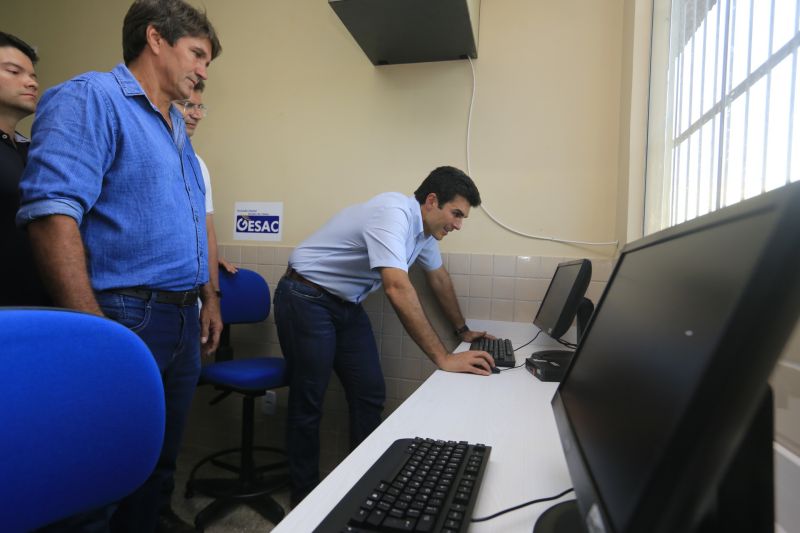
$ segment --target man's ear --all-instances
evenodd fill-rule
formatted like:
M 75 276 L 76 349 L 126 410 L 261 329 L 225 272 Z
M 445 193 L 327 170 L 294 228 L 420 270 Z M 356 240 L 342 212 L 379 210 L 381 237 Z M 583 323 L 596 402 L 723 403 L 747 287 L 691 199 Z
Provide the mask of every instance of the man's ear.
M 432 208 L 433 207 L 438 207 L 439 205 L 438 198 L 436 194 L 437 193 L 430 192 L 426 197 L 425 201 L 425 205 Z
M 146 39 L 147 45 L 155 55 L 159 55 L 161 48 L 166 41 L 162 37 L 157 29 L 152 25 L 148 25 L 146 29 Z

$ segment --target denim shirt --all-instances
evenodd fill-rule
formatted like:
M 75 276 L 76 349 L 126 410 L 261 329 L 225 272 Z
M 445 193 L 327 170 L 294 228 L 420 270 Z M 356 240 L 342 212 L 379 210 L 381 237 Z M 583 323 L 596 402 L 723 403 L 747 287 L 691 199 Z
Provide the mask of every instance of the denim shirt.
M 38 218 L 58 214 L 73 217 L 78 224 L 87 253 L 89 277 L 95 290 L 129 287 L 143 287 L 162 290 L 187 290 L 208 282 L 208 269 L 203 177 L 179 111 L 170 106 L 171 129 L 126 66 L 121 64 L 108 73 L 89 72 L 48 90 L 41 99 L 32 130 L 32 143 L 25 172 L 21 181 L 21 207 L 17 214 L 17 224 L 23 226 Z
M 326 224 L 297 247 L 291 255 L 289 265 L 306 278 L 324 287 L 330 292 L 350 302 L 359 303 L 381 286 L 382 280 L 379 268 L 384 267 L 397 268 L 406 271 L 416 262 L 426 271 L 436 270 L 442 266 L 442 258 L 435 237 L 425 235 L 420 206 L 414 196 L 406 196 L 400 193 L 382 193 L 364 203 L 345 208 Z

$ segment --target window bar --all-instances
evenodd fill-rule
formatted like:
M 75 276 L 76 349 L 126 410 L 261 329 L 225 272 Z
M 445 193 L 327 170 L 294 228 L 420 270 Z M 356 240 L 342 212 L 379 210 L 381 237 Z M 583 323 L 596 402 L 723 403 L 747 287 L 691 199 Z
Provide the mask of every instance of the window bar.
M 720 82 L 720 139 L 718 155 L 718 169 L 719 175 L 715 210 L 722 207 L 722 198 L 727 189 L 728 184 L 727 173 L 728 167 L 726 154 L 729 150 L 730 134 L 728 122 L 726 120 L 726 112 L 730 111 L 728 103 L 727 93 L 730 82 L 728 76 L 728 68 L 732 61 L 729 62 L 729 55 L 730 37 L 735 21 L 731 13 L 731 0 L 725 1 L 725 20 L 722 57 L 723 59 L 722 78 Z M 734 50 L 730 49 L 730 57 L 732 60 Z
M 681 153 L 679 148 L 680 144 L 674 140 L 680 138 L 681 120 L 681 112 L 684 105 L 685 95 L 683 89 L 683 78 L 685 74 L 685 68 L 684 60 L 686 51 L 684 43 L 685 41 L 686 11 L 684 3 L 681 15 L 681 23 L 678 27 L 678 43 L 680 43 L 680 51 L 676 56 L 677 63 L 675 84 L 677 97 L 677 101 L 673 137 L 673 152 L 675 156 L 674 160 L 670 206 L 671 216 L 671 225 L 677 223 L 678 217 L 678 195 L 680 180 Z
M 742 156 L 742 169 L 741 192 L 740 199 L 744 199 L 746 194 L 746 183 L 748 179 L 747 170 L 748 135 L 749 131 L 749 119 L 750 87 L 748 87 L 744 95 L 745 100 L 744 111 L 744 144 Z M 748 24 L 747 67 L 746 71 L 748 79 L 751 73 L 752 51 L 753 21 L 753 14 L 754 0 L 750 0 L 750 15 Z
M 770 109 L 771 79 L 772 69 L 767 73 L 766 86 L 765 117 L 764 122 L 764 134 L 762 158 L 761 193 L 766 192 L 766 175 L 768 151 L 769 131 L 769 113 Z M 772 56 L 773 48 L 774 21 L 775 11 L 775 0 L 771 0 L 770 5 L 769 42 L 768 47 L 768 58 Z
M 710 165 L 709 172 L 709 211 L 717 210 L 718 206 L 714 204 L 718 193 L 721 176 L 721 168 L 717 168 L 714 174 L 714 155 L 718 147 L 716 147 L 718 134 L 717 127 L 719 123 L 715 118 L 712 119 L 712 136 L 710 145 L 711 154 L 709 158 Z M 719 72 L 720 54 L 720 33 L 722 6 L 719 2 L 717 5 L 716 24 L 716 40 L 714 44 L 715 53 L 714 58 L 713 85 L 712 94 L 713 96 L 712 101 L 718 97 L 719 83 L 717 76 Z M 715 101 L 711 107 L 714 107 Z M 715 190 L 715 182 L 717 186 Z
M 700 82 L 700 111 L 702 116 L 706 86 L 706 64 L 708 33 L 708 26 L 710 22 L 708 17 L 709 11 L 708 0 L 705 0 L 705 5 L 703 31 L 702 59 L 701 70 L 702 74 Z M 697 192 L 695 200 L 695 213 L 700 214 L 700 185 L 702 181 L 703 170 L 702 165 L 703 141 L 703 130 L 702 126 L 699 130 L 698 152 L 697 156 L 698 160 L 697 165 L 698 169 L 697 178 Z
M 789 109 L 789 116 L 787 161 L 786 180 L 786 184 L 791 182 L 793 160 L 792 159 L 795 116 L 795 99 L 797 80 L 797 48 L 795 47 L 792 52 L 792 72 Z M 798 23 L 800 20 L 800 0 L 796 2 L 795 25 L 795 38 L 800 30 Z
M 697 45 L 697 1 L 693 0 L 691 12 L 692 18 L 692 23 L 691 48 L 689 54 L 689 76 L 688 99 L 687 113 L 688 121 L 686 128 L 688 130 L 692 123 L 692 112 L 695 104 L 694 100 L 695 68 L 695 49 Z M 686 139 L 686 168 L 683 194 L 684 218 L 681 222 L 688 220 L 690 193 L 690 172 L 692 152 L 692 148 L 691 135 Z M 687 12 L 687 19 L 689 14 Z

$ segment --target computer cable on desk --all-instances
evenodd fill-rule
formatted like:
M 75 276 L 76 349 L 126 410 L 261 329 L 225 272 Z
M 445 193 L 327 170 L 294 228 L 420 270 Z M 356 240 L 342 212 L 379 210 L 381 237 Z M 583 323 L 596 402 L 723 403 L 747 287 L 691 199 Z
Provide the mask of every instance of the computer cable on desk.
M 525 362 L 521 364 L 516 366 L 510 367 L 505 367 L 503 368 L 497 367 L 499 371 L 500 372 L 504 372 L 516 369 L 521 368 L 525 366 Z
M 500 511 L 489 516 L 471 519 L 471 523 L 488 521 L 506 513 L 513 511 L 535 504 L 555 500 L 573 491 L 573 487 L 566 490 L 554 496 L 534 500 Z
M 515 352 L 524 347 L 527 346 L 536 340 L 541 333 L 540 329 L 533 338 L 529 341 L 522 345 L 512 350 Z

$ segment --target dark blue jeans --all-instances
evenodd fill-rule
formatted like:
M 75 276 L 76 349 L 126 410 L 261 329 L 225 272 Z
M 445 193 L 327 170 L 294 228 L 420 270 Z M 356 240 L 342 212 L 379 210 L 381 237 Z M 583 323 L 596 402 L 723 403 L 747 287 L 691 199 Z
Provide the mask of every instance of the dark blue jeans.
M 171 492 L 179 449 L 186 420 L 200 372 L 200 334 L 198 304 L 183 306 L 155 302 L 153 298 L 149 301 L 112 293 L 97 293 L 97 300 L 106 316 L 126 326 L 136 333 L 149 347 L 160 370 L 165 390 L 166 418 L 165 435 L 160 457 L 154 471 L 140 488 L 120 502 L 111 520 L 112 530 L 117 531 L 143 532 L 155 530 L 158 513 L 165 492 Z
M 380 424 L 385 398 L 385 385 L 374 335 L 368 317 L 360 304 L 348 303 L 310 286 L 285 277 L 279 281 L 274 300 L 275 318 L 282 350 L 286 361 L 290 387 L 289 394 L 287 432 L 287 448 L 293 493 L 302 497 L 319 483 L 320 436 L 319 432 L 323 401 L 332 371 L 336 372 L 344 388 L 349 407 L 351 448 L 355 447 Z

